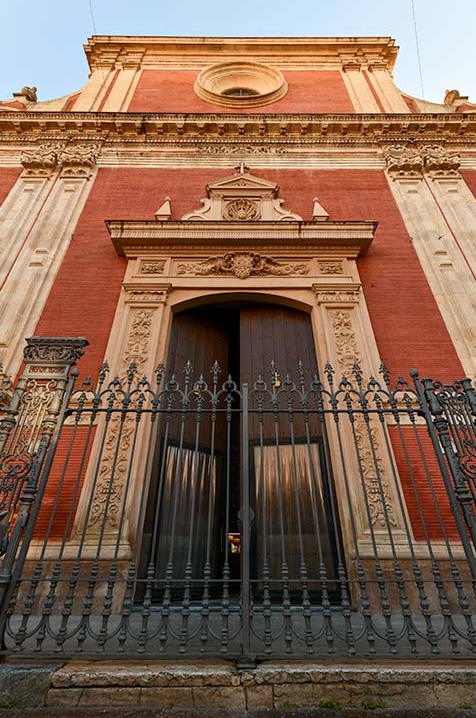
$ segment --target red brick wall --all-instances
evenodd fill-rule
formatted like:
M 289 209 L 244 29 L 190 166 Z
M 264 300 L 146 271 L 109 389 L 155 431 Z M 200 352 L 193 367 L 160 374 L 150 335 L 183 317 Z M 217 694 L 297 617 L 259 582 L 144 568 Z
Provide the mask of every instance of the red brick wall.
M 5 200 L 22 171 L 24 169 L 21 167 L 19 168 L 2 168 L 0 171 L 0 207 Z
M 476 198 L 476 170 L 467 170 L 461 172 L 462 175 L 467 185 L 471 191 Z
M 52 540 L 64 540 L 70 536 L 74 523 L 75 516 L 83 485 L 94 440 L 95 426 L 91 429 L 86 426 L 64 426 L 58 442 L 55 457 L 49 474 L 48 481 L 42 500 L 33 538 L 47 537 Z
M 459 533 L 451 511 L 448 497 L 434 451 L 425 426 L 420 428 L 418 438 L 413 428 L 409 427 L 401 427 L 401 437 L 395 427 L 388 427 L 407 509 L 415 539 L 422 541 L 428 539 L 433 540 L 443 540 L 445 532 L 450 540 L 458 540 Z M 422 451 L 425 457 L 423 462 Z M 409 472 L 409 462 L 411 467 Z
M 193 88 L 198 72 L 194 70 L 178 71 L 144 70 L 128 108 L 128 112 L 161 112 L 208 113 L 212 112 L 249 113 L 249 108 L 236 109 L 216 106 L 202 100 L 195 94 Z M 336 71 L 285 71 L 285 75 L 289 88 L 285 97 L 274 103 L 255 109 L 260 113 L 351 113 L 355 112 L 340 72 Z
M 317 195 L 333 220 L 379 220 L 379 225 L 374 242 L 367 256 L 357 261 L 381 358 L 387 364 L 393 375 L 406 374 L 413 365 L 423 374 L 444 380 L 462 377 L 464 373 L 416 255 L 383 172 L 352 170 L 257 170 L 256 175 L 278 182 L 286 207 L 298 213 L 306 220 L 311 219 L 313 197 Z M 232 174 L 233 160 L 229 169 L 161 170 L 135 168 L 123 169 L 101 169 L 76 228 L 74 236 L 35 333 L 46 335 L 85 335 L 91 344 L 81 362 L 81 373 L 95 373 L 104 355 L 127 261 L 116 255 L 104 224 L 104 219 L 151 219 L 167 194 L 171 197 L 173 218 L 178 219 L 187 212 L 199 207 L 206 183 Z

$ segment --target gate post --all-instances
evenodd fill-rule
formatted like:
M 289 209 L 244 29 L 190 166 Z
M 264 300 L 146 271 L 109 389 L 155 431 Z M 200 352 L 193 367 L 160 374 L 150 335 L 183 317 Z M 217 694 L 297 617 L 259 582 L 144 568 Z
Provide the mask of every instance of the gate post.
M 24 351 L 24 370 L 14 390 L 10 405 L 1 410 L 6 415 L 0 426 L 0 520 L 4 525 L 2 547 L 3 558 L 0 570 L 0 642 L 3 647 L 5 625 L 9 602 L 17 580 L 21 574 L 28 550 L 43 491 L 46 484 L 65 410 L 68 404 L 76 376 L 72 368 L 83 354 L 88 342 L 84 337 L 31 337 L 26 340 L 27 345 Z
M 433 380 L 428 378 L 420 381 L 416 370 L 412 370 L 411 373 L 436 456 L 448 497 L 451 508 L 473 579 L 476 579 L 476 557 L 474 549 L 476 545 L 476 529 L 473 499 L 461 473 L 448 427 L 448 422 L 444 415 L 444 410 L 433 388 Z M 468 532 L 473 544 L 473 548 L 468 537 Z M 451 477 L 448 471 L 449 466 Z
M 241 601 L 242 637 L 241 654 L 237 666 L 241 669 L 256 668 L 256 656 L 252 653 L 251 642 L 251 585 L 250 562 L 250 552 L 251 526 L 253 515 L 250 505 L 249 448 L 249 402 L 248 384 L 244 383 L 242 387 L 242 467 L 241 508 L 238 516 L 241 524 Z

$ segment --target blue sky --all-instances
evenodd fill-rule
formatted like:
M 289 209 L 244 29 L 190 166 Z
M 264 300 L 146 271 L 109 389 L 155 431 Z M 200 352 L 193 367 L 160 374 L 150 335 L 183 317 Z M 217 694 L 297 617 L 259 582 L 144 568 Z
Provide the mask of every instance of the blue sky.
M 82 46 L 91 35 L 274 36 L 392 36 L 401 48 L 394 75 L 397 84 L 403 91 L 430 101 L 442 102 L 446 89 L 457 89 L 476 103 L 476 77 L 474 51 L 476 40 L 476 0 L 290 0 L 238 0 L 234 3 L 215 0 L 178 0 L 174 2 L 157 0 L 5 0 L 1 10 L 2 38 L 0 45 L 0 100 L 8 99 L 24 85 L 37 86 L 39 100 L 53 99 L 77 90 L 86 83 L 88 70 Z M 417 56 L 421 61 L 421 77 Z M 418 46 L 414 35 L 417 28 Z

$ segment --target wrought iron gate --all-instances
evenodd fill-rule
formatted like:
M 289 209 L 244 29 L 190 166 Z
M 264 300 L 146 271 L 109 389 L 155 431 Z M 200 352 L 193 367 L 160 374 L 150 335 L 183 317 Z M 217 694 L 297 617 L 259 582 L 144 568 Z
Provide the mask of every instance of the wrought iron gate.
M 475 393 L 468 379 L 449 388 L 414 376 L 411 384 L 400 378 L 393 386 L 383 368 L 379 378 L 364 378 L 357 364 L 348 376 L 337 377 L 329 365 L 320 379 L 299 363 L 292 375 L 282 375 L 276 365 L 252 384 L 239 386 L 231 377 L 222 377 L 217 363 L 203 374 L 187 363 L 182 376 L 169 376 L 161 366 L 152 380 L 139 375 L 135 366 L 112 378 L 104 365 L 96 388 L 87 381 L 74 390 L 74 359 L 83 352 L 84 341 L 53 342 L 34 338 L 26 349 L 27 366 L 2 420 L 1 517 L 5 528 L 0 583 L 2 636 L 7 651 L 93 655 L 226 656 L 246 667 L 267 656 L 380 655 L 390 656 L 468 653 L 475 649 Z

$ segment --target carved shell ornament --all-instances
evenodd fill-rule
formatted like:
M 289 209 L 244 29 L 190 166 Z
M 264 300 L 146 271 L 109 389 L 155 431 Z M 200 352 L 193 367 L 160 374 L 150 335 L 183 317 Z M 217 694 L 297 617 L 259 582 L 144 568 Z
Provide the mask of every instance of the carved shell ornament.
M 228 202 L 224 210 L 223 215 L 225 219 L 242 221 L 259 219 L 260 213 L 257 204 L 247 199 L 243 198 Z

